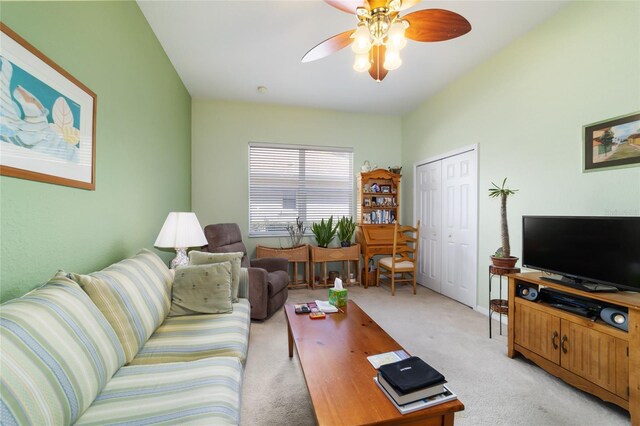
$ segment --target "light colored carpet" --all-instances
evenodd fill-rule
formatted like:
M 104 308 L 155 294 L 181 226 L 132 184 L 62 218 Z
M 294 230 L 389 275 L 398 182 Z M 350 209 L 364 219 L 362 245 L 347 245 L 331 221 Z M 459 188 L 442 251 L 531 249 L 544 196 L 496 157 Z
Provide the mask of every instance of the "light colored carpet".
M 371 288 L 349 287 L 349 296 L 389 334 L 409 352 L 420 357 L 444 374 L 451 388 L 465 405 L 465 410 L 455 415 L 456 425 L 611 425 L 628 425 L 630 421 L 626 411 L 567 385 L 521 357 L 510 359 L 506 356 L 507 343 L 505 326 L 502 337 L 498 335 L 498 322 L 493 323 L 494 339 L 488 339 L 488 317 L 418 285 L 418 295 L 412 296 L 410 287 L 400 287 L 393 298 L 387 288 Z M 315 425 L 315 419 L 303 375 L 296 354 L 292 360 L 288 357 L 285 313 L 281 310 L 264 323 L 252 322 L 248 360 L 244 376 L 241 417 L 241 425 Z M 288 303 L 301 303 L 317 299 L 327 300 L 327 289 L 298 289 L 290 291 Z

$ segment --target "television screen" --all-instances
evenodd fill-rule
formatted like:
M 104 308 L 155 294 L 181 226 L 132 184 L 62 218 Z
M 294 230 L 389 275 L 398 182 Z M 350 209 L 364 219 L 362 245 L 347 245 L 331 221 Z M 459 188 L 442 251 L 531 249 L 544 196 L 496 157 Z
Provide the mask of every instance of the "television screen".
M 567 284 L 585 284 L 592 283 L 610 285 L 622 290 L 640 291 L 640 217 L 573 217 L 551 216 L 523 216 L 523 238 L 522 261 L 523 266 L 562 275 Z

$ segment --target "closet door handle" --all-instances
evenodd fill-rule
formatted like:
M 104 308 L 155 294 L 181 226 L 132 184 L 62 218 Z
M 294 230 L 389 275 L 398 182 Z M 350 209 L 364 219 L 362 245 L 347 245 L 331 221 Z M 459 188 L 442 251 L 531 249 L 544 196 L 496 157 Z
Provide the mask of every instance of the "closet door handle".
M 557 350 L 559 346 L 558 345 L 558 341 L 559 333 L 556 331 L 554 331 L 552 337 L 552 345 L 555 351 L 556 350 Z
M 561 341 L 561 348 L 563 353 L 566 354 L 567 352 L 566 344 L 567 340 L 567 336 L 565 335 L 563 335 Z

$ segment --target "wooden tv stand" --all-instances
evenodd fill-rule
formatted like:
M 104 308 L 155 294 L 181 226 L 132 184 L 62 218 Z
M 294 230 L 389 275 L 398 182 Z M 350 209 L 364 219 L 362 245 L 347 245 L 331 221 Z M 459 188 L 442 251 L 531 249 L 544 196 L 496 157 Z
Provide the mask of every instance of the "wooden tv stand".
M 631 425 L 640 426 L 640 294 L 628 292 L 606 293 L 590 293 L 539 279 L 543 272 L 530 272 L 509 275 L 509 306 L 510 318 L 508 326 L 508 355 L 511 359 L 519 353 L 551 374 L 580 389 L 630 411 Z M 585 317 L 555 308 L 543 302 L 535 302 L 516 296 L 516 287 L 519 283 L 539 288 L 546 287 L 628 309 L 628 332 L 614 327 L 599 319 L 592 321 Z

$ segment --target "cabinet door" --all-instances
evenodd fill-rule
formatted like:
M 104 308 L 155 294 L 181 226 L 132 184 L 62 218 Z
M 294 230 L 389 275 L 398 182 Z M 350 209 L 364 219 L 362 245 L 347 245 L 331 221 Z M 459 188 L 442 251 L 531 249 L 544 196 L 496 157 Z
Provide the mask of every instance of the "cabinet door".
M 560 364 L 560 352 L 559 348 L 560 338 L 560 318 L 532 307 L 522 302 L 515 304 L 514 339 L 515 343 L 557 364 Z
M 562 319 L 562 345 L 561 366 L 570 371 L 611 392 L 616 393 L 616 338 L 606 334 L 578 324 Z
M 616 373 L 617 377 L 616 384 L 616 391 L 617 395 L 626 400 L 629 400 L 629 346 L 628 342 L 616 337 Z

